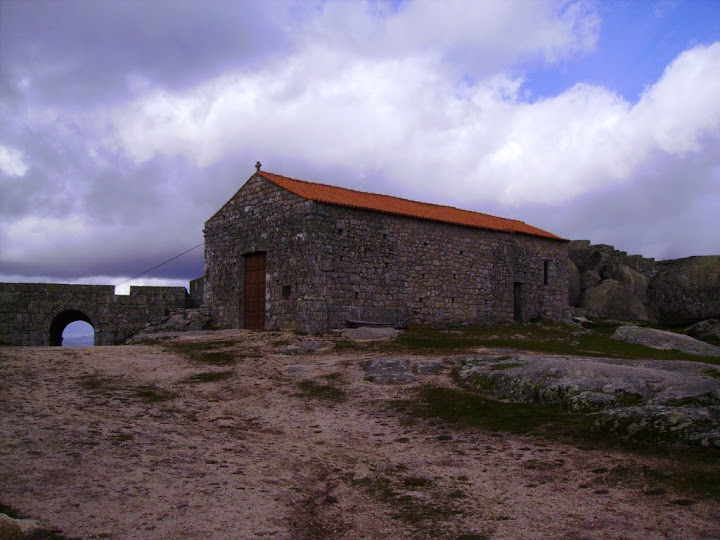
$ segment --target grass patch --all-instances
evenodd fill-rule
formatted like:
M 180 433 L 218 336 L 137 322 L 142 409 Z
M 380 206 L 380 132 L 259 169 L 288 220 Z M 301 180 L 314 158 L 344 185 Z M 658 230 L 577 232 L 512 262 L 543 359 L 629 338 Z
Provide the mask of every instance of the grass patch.
M 519 434 L 544 433 L 554 435 L 575 433 L 579 430 L 589 431 L 594 419 L 588 415 L 572 414 L 552 405 L 502 402 L 490 399 L 470 391 L 450 388 L 426 386 L 419 390 L 419 399 L 398 402 L 397 406 L 414 415 L 426 418 L 438 418 L 451 424 L 479 427 L 493 431 L 500 431 Z
M 190 384 L 197 383 L 209 383 L 222 381 L 232 377 L 233 373 L 232 371 L 223 371 L 219 372 L 208 372 L 200 373 L 190 376 L 181 382 Z
M 346 401 L 347 398 L 344 390 L 328 384 L 320 384 L 311 380 L 298 382 L 298 387 L 300 388 L 302 397 L 308 397 L 331 402 L 338 403 Z
M 133 393 L 135 397 L 149 403 L 163 402 L 171 400 L 177 397 L 177 395 L 154 385 L 143 385 L 135 388 Z
M 430 479 L 422 477 L 416 477 L 412 476 L 410 477 L 405 477 L 401 479 L 401 484 L 407 488 L 416 488 L 429 486 L 432 482 Z
M 521 363 L 516 362 L 514 363 L 510 362 L 508 363 L 501 363 L 493 365 L 491 368 L 492 371 L 500 371 L 510 369 L 516 367 L 521 367 L 524 365 Z
M 22 513 L 15 508 L 11 506 L 0 503 L 0 513 L 2 513 L 13 519 L 23 519 L 26 517 Z
M 79 378 L 79 386 L 85 390 L 92 391 L 109 390 L 114 389 L 115 385 L 112 379 L 100 376 L 96 374 L 91 374 L 87 375 L 84 375 Z
M 514 403 L 496 401 L 467 390 L 426 386 L 417 390 L 418 399 L 395 402 L 391 404 L 409 415 L 454 426 L 458 429 L 470 429 L 479 428 L 492 431 L 535 436 L 584 448 L 619 448 L 626 451 L 629 459 L 639 456 L 647 457 L 653 466 L 618 467 L 603 476 L 608 479 L 638 482 L 651 485 L 650 490 L 659 486 L 668 487 L 680 492 L 716 498 L 720 498 L 720 453 L 717 449 L 629 442 L 610 434 L 593 430 L 595 414 L 571 413 L 555 405 Z M 542 463 L 528 462 L 527 468 L 543 467 Z M 627 399 L 634 401 L 632 393 Z
M 194 342 L 190 341 L 166 343 L 164 346 L 173 352 L 182 356 L 191 361 L 205 365 L 222 366 L 227 366 L 234 365 L 237 361 L 238 354 L 237 351 L 227 350 L 237 346 L 239 342 L 232 340 L 223 340 L 225 341 L 202 342 Z
M 463 514 L 461 508 L 455 502 L 466 497 L 465 493 L 456 488 L 448 492 L 434 485 L 431 479 L 413 476 L 400 476 L 401 470 L 399 466 L 387 473 L 352 481 L 356 486 L 361 487 L 364 491 L 377 500 L 390 508 L 390 515 L 412 526 L 423 523 L 423 533 L 430 533 L 433 537 L 442 537 L 442 522 L 447 521 L 457 515 Z M 427 498 L 420 498 L 413 492 L 422 492 L 431 496 Z
M 581 329 L 560 324 L 522 324 L 512 323 L 492 325 L 481 325 L 453 328 L 446 328 L 426 326 L 411 326 L 392 341 L 372 344 L 363 344 L 364 349 L 370 348 L 375 350 L 432 353 L 467 353 L 481 347 L 507 348 L 567 355 L 595 356 L 615 358 L 638 359 L 690 360 L 720 365 L 720 358 L 697 356 L 674 350 L 662 350 L 623 342 L 610 338 L 619 324 L 603 321 L 597 321 L 589 328 Z

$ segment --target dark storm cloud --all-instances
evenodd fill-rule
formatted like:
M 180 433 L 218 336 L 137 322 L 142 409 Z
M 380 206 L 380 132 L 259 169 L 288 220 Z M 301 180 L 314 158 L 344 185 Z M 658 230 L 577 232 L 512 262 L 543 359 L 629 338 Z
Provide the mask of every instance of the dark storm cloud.
M 232 0 L 176 0 L 170 3 L 141 0 L 116 1 L 54 0 L 12 1 L 2 0 L 0 4 L 0 76 L 4 81 L 4 94 L 17 97 L 20 92 L 33 101 L 81 108 L 96 102 L 110 102 L 128 97 L 145 86 L 180 89 L 220 74 L 229 69 L 249 68 L 290 47 L 286 32 L 288 10 L 277 2 L 239 2 Z

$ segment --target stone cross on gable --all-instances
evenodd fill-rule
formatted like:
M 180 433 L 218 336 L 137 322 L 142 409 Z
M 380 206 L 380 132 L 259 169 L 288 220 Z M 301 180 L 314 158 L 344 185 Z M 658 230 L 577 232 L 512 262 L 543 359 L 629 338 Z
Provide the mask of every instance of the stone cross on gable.
M 255 165 L 256 171 L 259 172 L 261 167 L 261 164 L 258 160 Z

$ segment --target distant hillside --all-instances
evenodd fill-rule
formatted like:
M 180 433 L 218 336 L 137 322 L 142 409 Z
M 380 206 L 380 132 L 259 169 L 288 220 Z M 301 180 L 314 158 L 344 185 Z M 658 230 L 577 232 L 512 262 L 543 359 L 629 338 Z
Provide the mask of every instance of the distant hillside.
M 63 342 L 63 346 L 94 346 L 94 335 L 82 335 L 80 336 L 70 336 L 64 337 Z

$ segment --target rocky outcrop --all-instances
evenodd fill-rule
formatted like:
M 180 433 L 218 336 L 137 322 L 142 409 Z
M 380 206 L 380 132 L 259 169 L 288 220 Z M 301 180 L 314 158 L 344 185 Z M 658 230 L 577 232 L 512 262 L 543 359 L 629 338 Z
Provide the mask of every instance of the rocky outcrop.
M 458 377 L 479 392 L 501 399 L 516 402 L 556 404 L 570 411 L 598 414 L 594 427 L 600 431 L 612 432 L 624 438 L 661 444 L 675 443 L 705 446 L 720 447 L 720 367 L 698 362 L 571 357 L 548 355 L 518 354 L 511 356 L 480 355 L 458 358 L 461 365 Z
M 126 344 L 131 344 L 142 343 L 155 334 L 160 334 L 195 331 L 209 329 L 212 325 L 213 320 L 207 308 L 202 307 L 198 308 L 173 310 L 165 321 L 160 325 L 149 326 L 136 334 L 126 341 Z
M 618 281 L 611 279 L 607 279 L 594 286 L 581 291 L 580 306 L 586 311 L 588 315 L 605 318 L 624 321 L 641 320 L 648 320 L 648 312 L 641 300 L 636 296 L 624 285 Z
M 575 303 L 570 302 L 571 307 L 579 307 L 589 316 L 626 321 L 651 319 L 652 313 L 647 302 L 647 288 L 655 264 L 653 259 L 648 259 L 635 255 L 630 255 L 607 245 L 592 245 L 588 240 L 570 241 L 569 248 L 569 257 L 579 271 L 580 285 L 581 292 Z
M 664 324 L 673 325 L 688 325 L 702 320 L 720 317 L 720 256 L 697 256 L 657 263 L 656 274 L 651 281 L 648 288 L 649 302 L 658 319 Z
M 656 262 L 654 259 L 629 254 L 604 244 L 593 245 L 587 240 L 570 241 L 568 251 L 570 259 L 579 272 L 580 296 L 570 295 L 570 306 L 579 308 L 591 316 L 627 321 L 636 320 L 656 320 L 668 326 L 688 325 L 706 319 L 720 317 L 720 256 L 702 256 Z
M 720 342 L 720 319 L 709 319 L 707 320 L 701 321 L 685 329 L 684 332 L 688 335 L 701 339 L 713 339 Z
M 420 376 L 431 375 L 435 374 L 441 370 L 443 366 L 440 362 L 431 361 L 413 362 L 406 358 L 382 358 L 378 359 L 365 361 L 360 364 L 365 373 L 365 380 L 372 382 L 383 384 L 409 384 L 417 381 Z
M 676 350 L 690 354 L 706 356 L 720 356 L 720 348 L 704 342 L 687 335 L 680 334 L 657 329 L 634 326 L 622 326 L 616 330 L 612 337 L 614 339 L 626 342 L 664 350 Z

